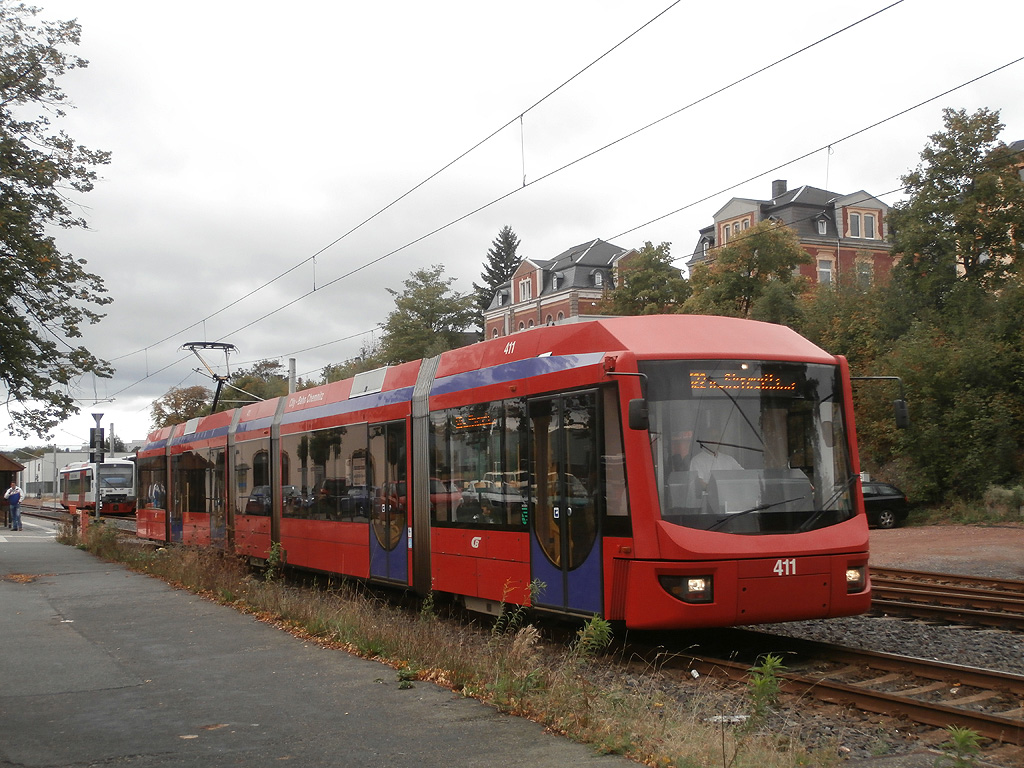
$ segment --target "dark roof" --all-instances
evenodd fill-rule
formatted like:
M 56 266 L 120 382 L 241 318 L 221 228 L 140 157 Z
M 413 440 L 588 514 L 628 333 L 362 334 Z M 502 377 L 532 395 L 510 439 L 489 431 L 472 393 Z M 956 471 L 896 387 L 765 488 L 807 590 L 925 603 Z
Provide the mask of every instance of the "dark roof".
M 541 270 L 543 283 L 540 287 L 538 295 L 546 295 L 555 292 L 561 292 L 571 288 L 594 287 L 594 273 L 598 271 L 602 272 L 602 281 L 610 280 L 612 268 L 616 261 L 631 250 L 607 242 L 600 239 L 594 239 L 571 247 L 549 260 L 528 259 Z M 506 304 L 511 297 L 511 280 L 497 287 L 488 309 L 492 309 Z M 557 275 L 558 283 L 555 288 L 553 279 Z M 501 296 L 506 300 L 499 303 Z
M 24 470 L 25 466 L 15 461 L 4 455 L 0 454 L 0 471 L 15 472 L 19 472 Z

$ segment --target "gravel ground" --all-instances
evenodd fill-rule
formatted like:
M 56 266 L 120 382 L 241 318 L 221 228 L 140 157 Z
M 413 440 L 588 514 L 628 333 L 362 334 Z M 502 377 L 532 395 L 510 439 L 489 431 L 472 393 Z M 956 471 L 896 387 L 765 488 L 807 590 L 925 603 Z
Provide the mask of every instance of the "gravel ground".
M 869 616 L 784 624 L 759 628 L 788 635 L 878 651 L 928 658 L 966 665 L 1024 674 L 1024 634 L 1011 631 L 938 625 L 917 620 Z M 871 531 L 872 564 L 878 566 L 1009 579 L 1024 579 L 1024 523 L 992 527 L 956 526 L 934 526 Z M 779 717 L 779 727 L 794 728 L 804 734 L 806 742 L 825 743 L 832 739 L 843 757 L 861 761 L 863 765 L 884 765 L 898 756 L 936 747 L 946 738 L 942 730 L 914 726 L 882 716 L 851 712 L 838 707 L 824 708 L 791 701 Z M 985 751 L 985 760 L 996 766 L 1024 766 L 1024 749 L 991 745 Z M 926 755 L 921 761 L 934 760 L 934 756 Z

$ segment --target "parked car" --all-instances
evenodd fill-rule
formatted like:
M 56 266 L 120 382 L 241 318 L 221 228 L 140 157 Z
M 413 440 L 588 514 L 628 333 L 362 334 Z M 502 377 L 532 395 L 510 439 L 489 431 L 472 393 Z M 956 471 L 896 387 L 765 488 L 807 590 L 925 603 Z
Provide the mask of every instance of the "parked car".
M 880 528 L 892 528 L 902 524 L 909 514 L 910 504 L 905 494 L 896 486 L 886 483 L 874 481 L 867 481 L 862 484 L 865 507 L 868 519 L 869 525 Z

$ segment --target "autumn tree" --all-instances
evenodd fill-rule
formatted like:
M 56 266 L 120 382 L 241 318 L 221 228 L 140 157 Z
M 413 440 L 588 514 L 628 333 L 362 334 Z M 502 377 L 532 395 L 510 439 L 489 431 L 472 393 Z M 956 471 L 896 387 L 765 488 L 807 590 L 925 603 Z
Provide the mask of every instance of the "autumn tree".
M 72 195 L 90 191 L 96 178 L 95 166 L 109 162 L 108 152 L 88 150 L 54 127 L 70 106 L 56 80 L 70 70 L 85 68 L 88 62 L 67 51 L 80 42 L 80 27 L 76 21 L 48 22 L 34 19 L 40 10 L 18 3 L 0 1 L 0 241 L 0 376 L 7 406 L 18 405 L 11 413 L 15 433 L 43 435 L 79 408 L 68 391 L 73 380 L 86 372 L 109 378 L 113 368 L 70 340 L 82 337 L 81 326 L 98 322 L 102 316 L 95 308 L 109 303 L 101 278 L 84 270 L 84 261 L 60 252 L 51 232 L 56 228 L 86 228 L 86 221 L 72 212 Z
M 460 295 L 451 288 L 456 278 L 445 278 L 443 266 L 436 265 L 415 271 L 404 282 L 404 291 L 386 289 L 395 298 L 395 308 L 381 326 L 383 333 L 381 341 L 381 364 L 395 364 L 433 355 L 461 346 L 465 343 L 467 332 L 476 319 L 473 294 Z
M 489 306 L 498 287 L 507 282 L 512 278 L 521 261 L 517 254 L 520 241 L 510 226 L 506 225 L 499 232 L 487 253 L 484 268 L 481 274 L 483 285 L 473 284 L 479 327 L 483 329 L 483 313 Z
M 673 262 L 670 252 L 670 243 L 664 242 L 657 246 L 648 241 L 636 254 L 628 257 L 620 263 L 615 287 L 607 292 L 599 307 L 601 314 L 626 315 L 646 315 L 678 312 L 690 293 L 690 285 Z
M 894 205 L 887 219 L 894 252 L 901 255 L 896 278 L 910 284 L 906 298 L 922 297 L 939 310 L 957 282 L 971 283 L 985 290 L 997 289 L 1007 276 L 1017 272 L 1024 250 L 1024 181 L 1020 174 L 1022 159 L 998 139 L 1003 127 L 997 110 L 981 109 L 970 115 L 964 110 L 944 109 L 943 118 L 945 130 L 932 134 L 920 155 L 920 164 L 902 178 L 908 198 Z
M 225 410 L 246 403 L 275 398 L 288 393 L 288 377 L 287 370 L 281 362 L 276 360 L 263 360 L 253 364 L 250 368 L 238 370 L 229 377 L 228 385 L 222 393 L 220 402 Z
M 325 384 L 350 378 L 358 374 L 379 368 L 384 365 L 380 343 L 370 338 L 361 345 L 359 355 L 351 359 L 335 364 L 325 366 L 322 372 L 323 378 L 320 383 Z
M 750 318 L 780 323 L 791 320 L 796 311 L 796 298 L 803 287 L 803 280 L 794 274 L 797 267 L 811 262 L 811 258 L 800 245 L 797 233 L 783 224 L 767 219 L 744 232 L 741 236 L 719 249 L 713 263 L 695 266 L 690 279 L 692 293 L 683 306 L 684 312 Z
M 151 409 L 152 428 L 156 429 L 184 422 L 196 417 L 208 414 L 212 401 L 213 395 L 212 391 L 205 387 L 198 385 L 187 387 L 173 387 L 165 395 L 153 402 Z

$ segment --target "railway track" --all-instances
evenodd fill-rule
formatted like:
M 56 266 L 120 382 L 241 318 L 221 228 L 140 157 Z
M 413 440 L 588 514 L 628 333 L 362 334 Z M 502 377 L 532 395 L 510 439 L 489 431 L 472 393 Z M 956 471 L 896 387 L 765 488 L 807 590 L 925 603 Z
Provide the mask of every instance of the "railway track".
M 683 678 L 695 671 L 701 675 L 723 677 L 742 682 L 749 680 L 751 668 L 767 652 L 782 657 L 785 670 L 778 673 L 783 693 L 886 715 L 901 717 L 916 723 L 942 728 L 952 725 L 970 729 L 996 742 L 1024 746 L 1024 676 L 923 659 L 869 651 L 751 631 L 736 631 L 725 635 L 734 647 L 732 659 L 681 654 L 667 664 L 678 669 Z
M 872 612 L 965 624 L 972 624 L 1020 631 L 1024 631 L 1024 582 L 1019 581 L 884 568 L 872 568 Z
M 49 504 L 36 502 L 22 503 L 22 514 L 60 522 L 66 522 L 71 520 L 71 515 L 62 508 L 53 506 Z M 136 520 L 132 517 L 102 516 L 101 519 L 108 524 L 113 525 L 123 532 L 134 534 L 136 530 Z

